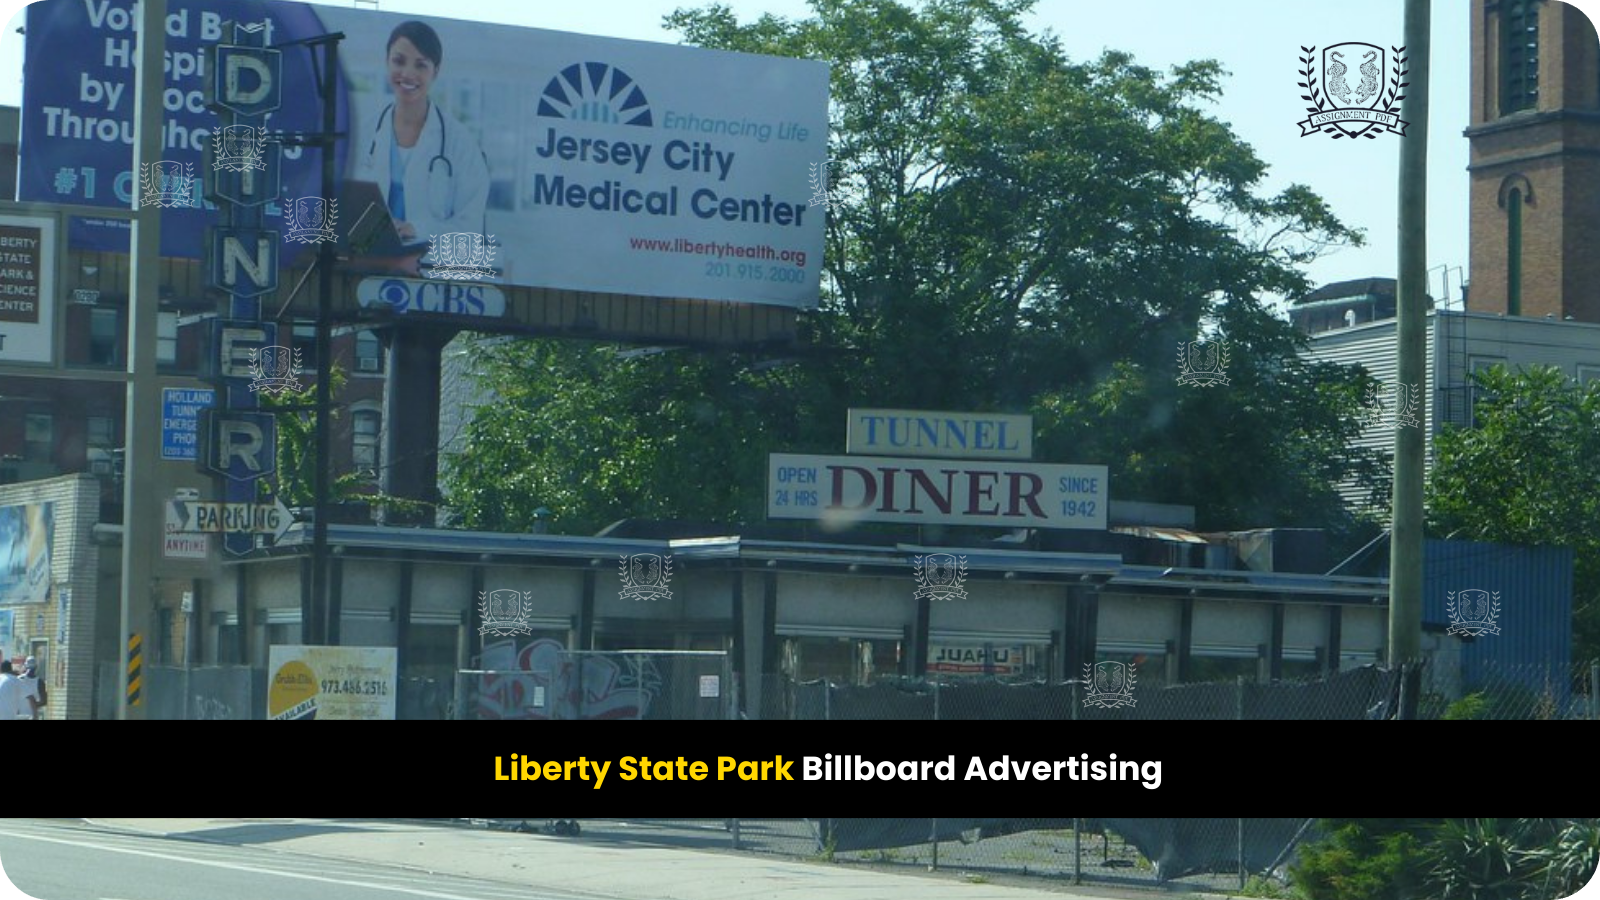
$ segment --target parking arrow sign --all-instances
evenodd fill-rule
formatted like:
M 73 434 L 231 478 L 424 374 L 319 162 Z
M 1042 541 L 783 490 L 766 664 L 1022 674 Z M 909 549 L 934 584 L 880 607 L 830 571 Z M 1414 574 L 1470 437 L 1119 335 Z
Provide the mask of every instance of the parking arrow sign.
M 284 503 L 279 495 L 275 495 L 273 506 L 267 509 L 266 526 L 274 529 L 272 532 L 274 544 L 282 540 L 293 521 L 292 513 Z

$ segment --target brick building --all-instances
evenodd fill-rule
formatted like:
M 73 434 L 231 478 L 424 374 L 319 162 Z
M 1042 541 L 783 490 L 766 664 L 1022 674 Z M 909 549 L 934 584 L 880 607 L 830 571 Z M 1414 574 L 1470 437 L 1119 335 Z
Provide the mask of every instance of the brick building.
M 1600 323 L 1600 221 L 1600 46 L 1592 23 L 1578 7 L 1550 0 L 1476 0 L 1471 30 L 1472 117 L 1465 133 L 1470 142 L 1471 226 L 1469 308 L 1474 311 Z

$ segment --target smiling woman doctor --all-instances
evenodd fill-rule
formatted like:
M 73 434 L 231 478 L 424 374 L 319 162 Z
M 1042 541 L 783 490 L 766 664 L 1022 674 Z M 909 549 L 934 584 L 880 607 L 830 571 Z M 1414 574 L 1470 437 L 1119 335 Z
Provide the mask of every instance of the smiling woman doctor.
M 394 99 L 380 113 L 358 164 L 358 177 L 375 182 L 385 197 L 402 243 L 421 251 L 432 237 L 452 232 L 486 233 L 485 209 L 489 184 L 488 164 L 482 149 L 461 122 L 439 107 L 429 96 L 442 62 L 442 45 L 434 29 L 419 21 L 407 21 L 395 27 L 388 40 L 388 83 Z

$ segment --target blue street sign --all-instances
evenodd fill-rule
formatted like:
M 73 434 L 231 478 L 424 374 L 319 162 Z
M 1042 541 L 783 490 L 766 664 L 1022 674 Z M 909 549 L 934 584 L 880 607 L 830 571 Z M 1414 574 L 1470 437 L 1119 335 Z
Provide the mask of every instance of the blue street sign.
M 165 460 L 196 460 L 200 443 L 199 422 L 202 410 L 212 406 L 215 401 L 215 389 L 204 389 L 164 388 L 162 394 L 162 447 L 161 458 Z

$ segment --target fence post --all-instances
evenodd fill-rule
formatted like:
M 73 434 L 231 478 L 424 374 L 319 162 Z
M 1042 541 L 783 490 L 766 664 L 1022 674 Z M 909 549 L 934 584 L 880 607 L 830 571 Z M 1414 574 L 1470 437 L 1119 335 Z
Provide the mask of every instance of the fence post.
M 734 850 L 741 850 L 740 837 L 740 819 L 731 819 L 732 846 Z
M 1072 884 L 1077 885 L 1081 884 L 1081 834 L 1083 819 L 1074 817 L 1074 856 Z
M 937 721 L 940 720 L 940 683 L 936 680 L 932 682 L 933 692 L 933 720 Z
M 1245 858 L 1244 831 L 1244 818 L 1238 818 L 1236 828 L 1239 883 L 1239 888 L 1241 892 L 1245 889 L 1247 880 L 1247 870 Z
M 937 871 L 938 867 L 938 849 L 937 826 L 937 817 L 930 819 L 930 840 L 932 844 L 932 857 L 929 872 Z M 936 690 L 935 696 L 937 699 L 937 682 L 935 682 Z
M 643 665 L 644 659 L 643 655 L 636 654 L 635 661 L 635 678 L 637 687 L 638 699 L 636 707 L 636 720 L 642 720 L 644 716 L 644 708 L 647 702 L 643 676 Z
M 823 678 L 824 688 L 824 720 L 831 720 L 831 692 L 832 686 L 830 681 L 825 677 Z
M 1242 720 L 1245 718 L 1244 713 L 1244 675 L 1236 676 L 1236 720 Z

